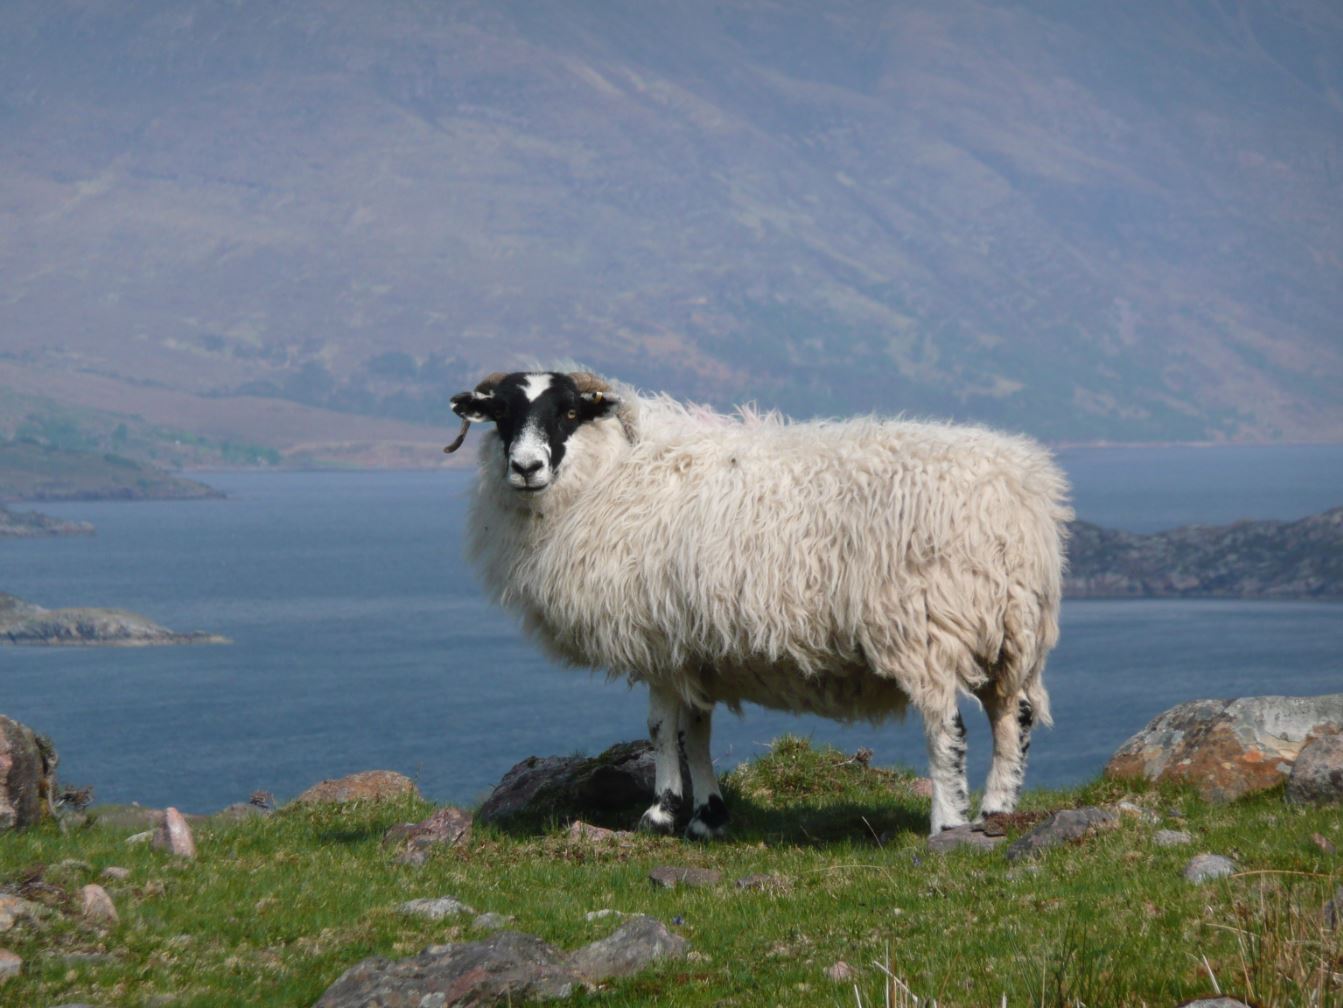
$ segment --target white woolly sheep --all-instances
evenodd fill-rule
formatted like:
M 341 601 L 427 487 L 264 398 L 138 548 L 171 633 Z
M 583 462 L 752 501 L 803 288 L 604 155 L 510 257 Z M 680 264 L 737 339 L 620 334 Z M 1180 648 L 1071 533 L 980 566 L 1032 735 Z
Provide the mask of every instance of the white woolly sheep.
M 965 730 L 957 709 L 958 692 L 978 697 L 992 725 L 993 757 L 981 813 L 1012 811 L 1021 787 L 1031 724 L 1050 721 L 1042 670 L 1057 639 L 1067 485 L 1046 451 L 1031 440 L 978 427 L 874 419 L 798 422 L 744 410 L 732 418 L 660 397 L 638 397 L 586 373 L 533 372 L 493 375 L 452 401 L 464 424 L 455 451 L 472 421 L 495 424 L 480 452 L 480 477 L 469 523 L 469 551 L 490 591 L 552 655 L 649 685 L 649 730 L 656 754 L 656 800 L 640 820 L 643 828 L 668 832 L 689 812 L 688 836 L 720 836 L 728 820 L 709 756 L 711 716 L 716 703 L 738 711 L 743 702 L 846 720 L 883 721 L 913 705 L 924 719 L 933 787 L 932 832 L 966 823 Z M 682 754 L 691 773 L 687 792 L 679 771 Z

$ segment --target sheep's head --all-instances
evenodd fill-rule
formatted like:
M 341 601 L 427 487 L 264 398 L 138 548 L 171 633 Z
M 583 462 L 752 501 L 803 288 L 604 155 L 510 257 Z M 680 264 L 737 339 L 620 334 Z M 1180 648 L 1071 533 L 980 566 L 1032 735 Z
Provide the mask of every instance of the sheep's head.
M 452 410 L 464 421 L 459 437 L 444 451 L 455 451 L 462 443 L 471 422 L 494 422 L 502 445 L 505 478 L 511 487 L 520 492 L 537 493 L 550 486 L 560 469 L 570 437 L 584 424 L 609 415 L 621 402 L 609 393 L 606 383 L 588 372 L 522 372 L 491 374 L 472 390 L 452 396 Z

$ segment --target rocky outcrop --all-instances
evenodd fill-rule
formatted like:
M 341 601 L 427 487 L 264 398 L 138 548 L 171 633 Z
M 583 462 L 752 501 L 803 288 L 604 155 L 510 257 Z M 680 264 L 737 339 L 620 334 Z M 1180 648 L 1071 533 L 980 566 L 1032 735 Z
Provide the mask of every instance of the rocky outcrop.
M 395 860 L 403 864 L 420 865 L 425 863 L 434 848 L 445 848 L 464 844 L 469 840 L 473 824 L 471 813 L 451 806 L 438 809 L 434 814 L 418 823 L 403 823 L 390 828 L 383 834 L 383 846 L 396 849 Z
M 1153 534 L 1139 534 L 1107 529 L 1081 521 L 1072 523 L 1068 550 L 1069 568 L 1064 584 L 1066 595 L 1078 598 L 1139 597 L 1295 598 L 1343 599 L 1343 506 L 1295 522 L 1245 521 L 1226 526 L 1190 526 Z
M 35 511 L 12 511 L 0 505 L 0 538 L 24 538 L 79 535 L 91 535 L 95 532 L 93 525 L 87 522 L 73 522 L 55 518 Z
M 1201 700 L 1184 703 L 1161 714 L 1118 749 L 1105 768 L 1107 777 L 1181 783 L 1193 786 L 1205 800 L 1225 801 L 1284 783 L 1304 746 L 1314 738 L 1343 732 L 1343 693 L 1316 697 L 1259 697 L 1230 700 Z
M 0 593 L 0 645 L 51 646 L 140 646 L 229 643 L 228 638 L 204 632 L 176 633 L 142 616 L 125 610 L 101 608 L 72 608 L 48 610 L 8 594 Z
M 49 743 L 26 726 L 0 715 L 0 831 L 26 828 L 38 822 L 47 806 L 48 799 L 55 787 L 56 756 Z
M 541 824 L 549 820 L 570 821 L 581 818 L 602 824 L 623 825 L 634 821 L 653 798 L 654 763 L 651 745 L 645 741 L 618 743 L 595 757 L 531 757 L 513 766 L 488 797 L 477 814 L 480 822 Z
M 418 796 L 418 789 L 411 779 L 395 771 L 381 770 L 371 770 L 355 773 L 341 778 L 324 780 L 314 785 L 295 798 L 291 804 L 343 803 L 357 801 L 376 801 L 411 795 Z
M 1120 822 L 1118 814 L 1113 811 L 1092 806 L 1061 810 L 1051 815 L 1009 846 L 1005 856 L 1010 862 L 1033 856 L 1042 851 L 1062 844 L 1080 841 L 1096 831 L 1114 828 Z
M 659 959 L 685 957 L 689 944 L 652 917 L 635 917 L 610 936 L 567 955 L 537 937 L 505 930 L 478 942 L 431 946 L 416 957 L 398 961 L 376 958 L 364 960 L 346 972 L 321 997 L 314 1008 L 361 1008 L 373 1004 L 390 1007 L 515 1004 L 562 999 L 611 978 L 633 975 Z

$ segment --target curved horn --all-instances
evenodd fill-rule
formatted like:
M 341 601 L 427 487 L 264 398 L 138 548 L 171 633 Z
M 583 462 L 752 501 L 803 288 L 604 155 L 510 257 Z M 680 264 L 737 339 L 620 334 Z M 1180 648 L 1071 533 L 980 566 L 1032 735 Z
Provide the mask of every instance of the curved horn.
M 508 374 L 504 372 L 495 372 L 488 375 L 477 384 L 474 390 L 476 394 L 490 393 Z M 446 453 L 453 453 L 461 447 L 464 441 L 471 424 L 469 420 L 462 418 L 462 425 L 456 438 L 442 450 Z
M 570 372 L 569 376 L 576 384 L 580 393 L 606 392 L 610 390 L 609 384 L 593 373 L 585 371 Z

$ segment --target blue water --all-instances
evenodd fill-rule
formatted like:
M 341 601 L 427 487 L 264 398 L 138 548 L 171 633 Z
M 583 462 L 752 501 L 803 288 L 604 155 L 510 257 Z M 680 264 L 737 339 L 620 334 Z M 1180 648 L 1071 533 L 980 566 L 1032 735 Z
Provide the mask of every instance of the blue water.
M 46 606 L 115 605 L 142 612 L 177 630 L 204 629 L 229 635 L 232 646 L 135 649 L 0 649 L 0 711 L 52 736 L 62 757 L 62 780 L 95 787 L 96 798 L 210 811 L 264 788 L 284 800 L 321 778 L 377 767 L 408 773 L 435 801 L 474 802 L 515 762 L 529 755 L 592 751 L 644 733 L 644 693 L 554 665 L 538 656 L 505 615 L 484 604 L 461 554 L 467 472 L 376 473 L 219 473 L 204 477 L 230 495 L 222 501 L 52 504 L 42 510 L 96 523 L 97 537 L 0 542 L 0 588 Z M 1028 783 L 1065 786 L 1092 778 L 1119 743 L 1168 705 L 1196 697 L 1343 691 L 1343 606 L 1286 602 L 1082 601 L 1064 603 L 1063 638 L 1048 671 L 1057 725 L 1036 737 Z M 1073 478 L 1080 517 L 1138 530 L 1249 517 L 1296 518 L 1343 501 L 1343 447 L 1072 449 L 1060 455 Z M 801 733 L 848 750 L 870 745 L 878 762 L 923 767 L 923 745 L 917 719 L 881 727 L 850 726 L 751 708 L 743 720 L 719 713 L 713 750 L 722 770 L 759 753 L 779 733 Z M 987 740 L 982 717 L 969 715 L 973 772 L 982 778 Z

